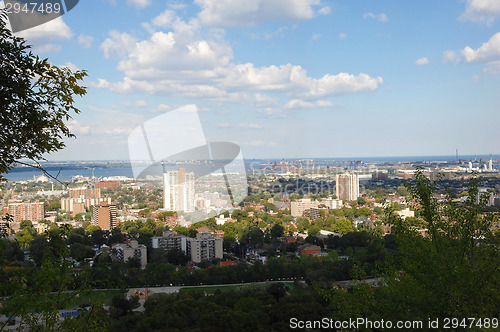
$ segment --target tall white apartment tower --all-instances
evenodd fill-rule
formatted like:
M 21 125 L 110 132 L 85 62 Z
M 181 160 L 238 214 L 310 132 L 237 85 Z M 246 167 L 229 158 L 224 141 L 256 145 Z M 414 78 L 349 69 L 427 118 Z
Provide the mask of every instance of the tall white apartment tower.
M 359 180 L 358 175 L 354 174 L 350 174 L 338 175 L 337 173 L 336 180 L 336 191 L 337 199 L 348 201 L 352 201 L 356 200 L 359 196 Z
M 194 207 L 195 196 L 194 183 L 195 180 L 193 171 L 186 173 L 185 168 L 179 168 L 179 171 L 170 171 L 164 174 L 164 209 L 171 211 L 175 211 L 194 212 Z

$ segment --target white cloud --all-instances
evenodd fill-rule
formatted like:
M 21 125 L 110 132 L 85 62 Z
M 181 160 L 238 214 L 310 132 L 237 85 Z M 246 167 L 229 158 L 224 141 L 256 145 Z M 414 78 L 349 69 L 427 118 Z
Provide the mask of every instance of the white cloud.
M 335 106 L 334 103 L 331 102 L 326 100 L 318 100 L 316 103 L 317 106 L 320 107 L 333 107 Z
M 69 120 L 66 124 L 68 128 L 73 134 L 78 135 L 87 135 L 91 134 L 91 130 L 90 126 L 86 125 L 83 125 L 76 120 Z
M 105 41 L 101 44 L 100 48 L 103 49 L 105 58 L 110 58 L 114 54 L 122 58 L 126 57 L 128 53 L 132 51 L 136 46 L 136 39 L 126 33 L 121 33 L 115 30 L 114 30 L 109 33 L 110 37 L 105 39 Z
M 492 36 L 489 40 L 476 49 L 469 46 L 466 46 L 461 52 L 449 51 L 445 51 L 443 61 L 446 63 L 483 63 L 487 66 L 482 70 L 486 73 L 493 74 L 500 74 L 499 66 L 500 64 L 500 31 Z
M 422 65 L 426 65 L 430 63 L 429 59 L 426 57 L 422 57 L 418 59 L 415 62 L 415 64 L 422 66 Z
M 233 126 L 232 124 L 228 123 L 220 123 L 218 126 L 222 128 L 229 128 Z
M 146 101 L 142 100 L 136 100 L 132 102 L 130 101 L 125 101 L 121 103 L 122 105 L 126 107 L 141 108 L 148 106 L 148 104 Z
M 106 130 L 105 129 L 104 134 L 113 136 L 117 136 L 121 135 L 122 136 L 130 134 L 132 132 L 133 128 L 116 127 L 110 130 Z
M 238 126 L 238 128 L 253 129 L 262 129 L 263 127 L 264 126 L 254 123 L 240 123 Z
M 74 72 L 79 70 L 79 68 L 74 64 L 70 62 L 68 62 L 63 65 L 63 66 L 68 68 L 72 71 Z
M 35 53 L 44 53 L 58 51 L 62 48 L 60 45 L 54 43 L 57 42 L 71 39 L 73 35 L 70 28 L 65 23 L 61 17 L 55 19 L 48 22 L 29 29 L 18 32 L 15 36 L 21 37 L 27 40 L 28 44 L 32 45 Z
M 142 9 L 150 5 L 151 3 L 151 1 L 149 0 L 127 0 L 127 4 L 131 5 L 138 9 Z
M 457 53 L 454 51 L 453 51 L 447 50 L 449 51 L 445 51 L 443 55 L 443 62 L 446 63 L 456 63 L 459 61 Z
M 277 146 L 277 143 L 275 142 L 264 140 L 251 140 L 253 141 L 242 142 L 238 142 L 239 145 L 248 146 L 260 147 L 264 146 L 268 146 L 272 147 Z
M 335 105 L 331 102 L 326 100 L 319 100 L 314 103 L 298 99 L 294 99 L 290 101 L 283 107 L 286 109 L 300 109 L 307 108 L 312 109 L 310 108 L 327 107 L 332 107 Z
M 363 17 L 364 19 L 369 18 L 374 19 L 381 22 L 385 22 L 384 23 L 388 21 L 388 18 L 386 14 L 384 13 L 383 13 L 376 15 L 375 14 L 371 12 L 368 12 L 363 15 Z
M 379 13 L 378 17 L 377 17 L 380 22 L 388 22 L 388 18 L 386 14 L 384 13 L 380 14 Z
M 318 14 L 323 15 L 327 15 L 331 13 L 331 8 L 328 6 L 324 6 L 326 7 L 322 7 L 318 12 Z
M 166 25 L 171 28 L 154 32 L 147 39 L 140 41 L 125 33 L 111 31 L 109 37 L 101 45 L 106 58 L 115 54 L 121 57 L 117 69 L 125 73 L 122 82 L 113 83 L 103 79 L 98 79 L 93 86 L 127 94 L 141 92 L 163 95 L 175 95 L 208 99 L 220 102 L 250 102 L 259 107 L 268 107 L 276 104 L 276 100 L 267 94 L 272 93 L 282 93 L 299 98 L 314 99 L 342 94 L 377 90 L 382 83 L 382 77 L 375 78 L 363 73 L 356 75 L 347 73 L 327 74 L 320 78 L 308 77 L 306 70 L 300 66 L 290 64 L 256 67 L 251 63 L 237 64 L 233 62 L 233 50 L 220 33 L 205 36 L 196 20 L 185 22 L 171 12 L 164 12 L 154 19 L 149 27 Z
M 494 35 L 486 42 L 482 44 L 479 48 L 474 50 L 469 46 L 465 47 L 461 54 L 465 62 L 469 63 L 472 62 L 486 62 L 500 59 L 500 32 Z
M 339 39 L 345 39 L 349 36 L 347 34 L 342 32 L 343 33 L 339 33 Z
M 258 106 L 272 106 L 277 104 L 277 100 L 276 99 L 265 94 L 257 93 L 253 95 L 253 103 Z
M 283 117 L 283 113 L 282 109 L 270 107 L 267 107 L 263 108 L 257 109 L 257 112 L 260 113 L 269 118 L 276 118 Z
M 283 107 L 286 109 L 309 108 L 313 108 L 316 106 L 312 103 L 297 99 L 294 99 L 290 101 Z
M 245 0 L 195 0 L 195 3 L 199 5 L 202 9 L 198 17 L 202 23 L 210 26 L 225 27 L 234 27 L 255 26 L 267 22 L 279 21 L 294 22 L 310 19 L 316 15 L 314 7 L 320 5 L 320 0 L 255 0 L 251 1 Z M 320 14 L 329 14 L 328 7 L 323 7 L 318 10 Z
M 150 112 L 155 113 L 162 113 L 170 111 L 172 109 L 169 105 L 163 104 L 161 104 L 157 106 L 156 109 L 155 109 Z
M 319 40 L 321 38 L 321 34 L 313 34 L 312 39 L 313 40 Z
M 465 11 L 460 17 L 460 20 L 464 21 L 481 22 L 490 25 L 493 23 L 496 18 L 500 16 L 500 1 L 496 0 L 467 0 L 467 3 Z
M 174 11 L 170 10 L 166 10 L 152 20 L 153 25 L 166 28 L 167 27 L 171 27 L 176 20 L 177 19 L 176 14 Z
M 78 36 L 78 44 L 85 48 L 90 48 L 92 45 L 94 38 L 91 36 L 83 34 L 82 34 Z

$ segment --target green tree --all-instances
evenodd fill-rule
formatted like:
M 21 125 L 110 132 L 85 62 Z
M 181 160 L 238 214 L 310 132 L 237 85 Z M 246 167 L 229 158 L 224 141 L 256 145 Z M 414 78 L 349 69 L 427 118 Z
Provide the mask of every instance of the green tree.
M 336 221 L 335 222 L 332 227 L 332 230 L 337 233 L 342 234 L 347 234 L 347 233 L 355 231 L 355 229 L 351 222 L 347 219 L 340 219 Z
M 15 36 L 6 25 L 7 20 L 6 13 L 2 10 L 0 14 L 0 118 L 2 129 L 0 135 L 0 180 L 5 180 L 1 174 L 9 172 L 20 160 L 25 158 L 35 161 L 42 159 L 44 154 L 60 150 L 65 146 L 64 137 L 74 137 L 65 123 L 72 115 L 81 112 L 74 105 L 74 96 L 83 96 L 87 89 L 78 83 L 87 75 L 85 71 L 72 72 L 68 67 L 59 67 L 51 65 L 47 59 L 41 59 L 30 52 L 30 46 L 26 44 L 24 39 Z
M 414 183 L 406 186 L 415 206 L 420 206 L 420 213 L 427 225 L 428 233 L 427 238 L 416 232 L 413 226 L 392 215 L 387 217 L 393 220 L 399 248 L 400 263 L 388 276 L 387 281 L 389 286 L 385 289 L 395 305 L 403 310 L 397 310 L 414 318 L 419 317 L 484 317 L 498 313 L 498 304 L 500 300 L 500 251 L 497 240 L 492 231 L 492 225 L 496 217 L 492 214 L 482 214 L 482 208 L 486 203 L 486 196 L 478 200 L 480 181 L 476 178 L 471 179 L 465 204 L 458 205 L 450 201 L 443 203 L 438 202 L 434 195 L 435 190 L 434 185 L 423 173 L 422 168 L 416 173 Z

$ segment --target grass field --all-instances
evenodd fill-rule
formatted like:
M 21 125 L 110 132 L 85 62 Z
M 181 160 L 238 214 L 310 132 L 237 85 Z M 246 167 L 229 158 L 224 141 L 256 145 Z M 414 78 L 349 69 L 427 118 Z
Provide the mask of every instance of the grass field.
M 111 305 L 111 300 L 114 296 L 124 293 L 119 290 L 95 290 L 78 296 L 75 296 L 69 301 L 66 307 L 71 308 L 83 306 L 96 303 L 106 305 Z
M 203 292 L 208 295 L 212 295 L 216 290 L 220 290 L 220 292 L 226 292 L 238 290 L 243 289 L 264 289 L 268 287 L 273 282 L 268 282 L 264 283 L 244 284 L 240 285 L 216 286 L 211 286 L 189 287 L 181 288 L 179 292 L 189 294 Z M 290 292 L 293 292 L 295 289 L 293 282 L 283 282 L 288 288 Z

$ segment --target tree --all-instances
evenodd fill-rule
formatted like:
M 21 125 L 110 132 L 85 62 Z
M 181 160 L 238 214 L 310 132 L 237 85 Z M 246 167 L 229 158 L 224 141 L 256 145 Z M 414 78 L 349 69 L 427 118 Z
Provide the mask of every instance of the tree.
M 340 219 L 336 221 L 335 222 L 332 228 L 334 232 L 341 234 L 347 234 L 347 233 L 355 231 L 355 229 L 351 222 L 347 219 Z
M 6 173 L 24 158 L 36 161 L 42 159 L 44 154 L 57 151 L 66 146 L 62 139 L 74 137 L 64 121 L 71 119 L 72 112 L 76 114 L 80 112 L 74 105 L 74 96 L 83 96 L 87 89 L 78 83 L 87 76 L 86 71 L 77 71 L 73 72 L 67 67 L 59 67 L 51 65 L 47 59 L 41 59 L 31 53 L 30 46 L 26 44 L 24 39 L 15 36 L 6 26 L 7 19 L 5 11 L 0 11 L 0 119 L 2 130 L 0 134 L 0 174 Z M 6 180 L 0 175 L 0 180 Z M 43 170 L 39 164 L 38 168 Z
M 335 311 L 333 319 L 362 316 L 370 319 L 383 318 L 387 320 L 426 320 L 432 317 L 441 321 L 448 317 L 498 317 L 498 303 L 500 303 L 500 251 L 498 234 L 493 233 L 492 227 L 499 217 L 491 213 L 483 213 L 482 209 L 486 202 L 486 197 L 478 198 L 480 181 L 476 178 L 471 180 L 465 202 L 458 204 L 450 200 L 441 203 L 434 196 L 435 186 L 423 173 L 423 169 L 418 169 L 413 182 L 408 182 L 407 187 L 411 202 L 426 224 L 427 231 L 422 235 L 415 226 L 402 220 L 394 211 L 394 207 L 388 207 L 384 222 L 393 225 L 393 234 L 384 238 L 385 247 L 397 255 L 391 259 L 387 259 L 381 276 L 383 283 L 378 289 L 372 289 L 361 283 L 353 286 L 352 291 L 342 293 L 334 291 L 328 292 Z M 377 251 L 375 246 L 370 246 L 366 253 Z M 357 279 L 366 277 L 359 274 Z

